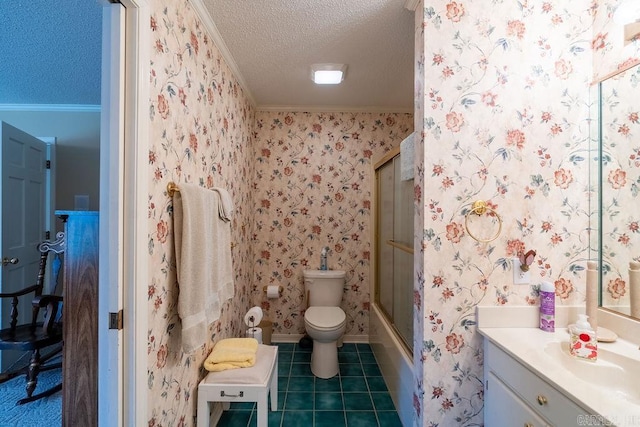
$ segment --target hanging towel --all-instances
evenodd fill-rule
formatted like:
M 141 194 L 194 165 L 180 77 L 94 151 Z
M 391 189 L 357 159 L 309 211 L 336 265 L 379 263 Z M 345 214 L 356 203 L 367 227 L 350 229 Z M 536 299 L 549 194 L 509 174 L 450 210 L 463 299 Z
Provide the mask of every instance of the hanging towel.
M 234 212 L 234 206 L 232 198 L 227 190 L 223 188 L 218 187 L 214 187 L 213 190 L 219 194 L 220 201 L 219 206 L 219 217 L 225 221 L 230 221 L 232 216 Z
M 219 197 L 217 193 L 195 185 L 181 183 L 180 190 L 173 195 L 173 207 L 174 229 L 177 275 L 179 285 L 178 312 L 182 322 L 182 335 L 183 349 L 187 354 L 202 346 L 208 337 L 207 326 L 220 317 L 221 306 L 234 295 L 234 285 L 231 252 L 230 223 L 221 219 L 218 214 Z
M 401 179 L 403 181 L 411 180 L 414 179 L 414 139 L 415 131 L 402 141 L 400 145 Z
M 256 355 L 258 347 L 258 341 L 253 338 L 228 338 L 220 341 L 216 344 L 204 363 L 204 368 L 211 372 L 217 372 L 230 369 L 244 368 L 254 366 L 256 359 Z

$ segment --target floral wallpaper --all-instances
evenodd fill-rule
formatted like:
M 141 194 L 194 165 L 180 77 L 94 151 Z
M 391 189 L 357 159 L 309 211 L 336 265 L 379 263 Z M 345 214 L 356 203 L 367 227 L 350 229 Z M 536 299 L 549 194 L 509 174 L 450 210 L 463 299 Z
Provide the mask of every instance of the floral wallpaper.
M 345 269 L 349 278 L 343 306 L 349 314 L 348 334 L 368 334 L 371 162 L 416 129 L 418 133 L 415 190 L 416 213 L 415 312 L 415 426 L 482 425 L 483 400 L 481 340 L 475 329 L 475 306 L 537 304 L 537 286 L 542 279 L 555 283 L 558 304 L 578 304 L 584 300 L 584 269 L 591 252 L 589 230 L 593 214 L 587 200 L 595 194 L 589 183 L 589 84 L 594 76 L 606 75 L 628 59 L 610 24 L 618 1 L 586 2 L 579 0 L 534 2 L 510 0 L 420 0 L 416 13 L 415 114 L 259 112 L 252 106 L 187 0 L 157 0 L 151 10 L 150 138 L 149 249 L 150 262 L 148 354 L 149 426 L 194 425 L 196 383 L 203 377 L 202 361 L 218 339 L 243 333 L 242 316 L 251 305 L 262 304 L 278 333 L 302 333 L 302 269 L 317 268 L 319 249 L 330 246 L 329 267 Z M 212 325 L 210 343 L 191 355 L 181 351 L 170 199 L 165 190 L 169 181 L 197 183 L 205 187 L 222 186 L 230 190 L 238 210 L 232 224 L 236 298 L 225 305 L 221 319 Z M 475 242 L 464 229 L 464 218 L 473 200 L 484 199 L 504 220 L 499 238 L 489 243 Z M 510 258 L 528 249 L 537 250 L 530 286 L 513 286 Z M 265 300 L 261 287 L 271 283 L 283 284 L 285 292 L 279 300 Z M 482 217 L 473 222 L 480 234 L 494 230 L 496 218 Z M 625 152 L 615 162 L 624 164 Z M 619 111 L 627 119 L 631 111 Z
M 414 42 L 415 46 L 414 63 L 414 91 L 415 95 L 414 110 L 414 159 L 414 210 L 414 285 L 413 294 L 414 307 L 413 311 L 414 321 L 413 329 L 414 333 L 413 342 L 414 389 L 413 402 L 414 411 L 413 416 L 415 426 L 424 426 L 424 361 L 423 354 L 425 331 L 425 265 L 424 242 L 425 211 L 423 201 L 425 178 L 424 160 L 426 156 L 424 123 L 426 112 L 426 106 L 424 94 L 425 81 L 425 50 L 426 43 L 423 25 L 428 17 L 428 10 L 424 6 L 424 1 L 420 0 L 416 8 L 414 23 Z
M 482 1 L 478 0 L 452 1 L 423 0 L 419 6 L 424 52 L 420 52 L 425 74 L 417 88 L 417 96 L 424 105 L 421 120 L 424 143 L 424 180 L 416 192 L 424 217 L 420 239 L 422 243 L 424 297 L 416 304 L 424 313 L 424 337 L 419 346 L 415 399 L 417 426 L 482 425 L 483 408 L 482 341 L 475 328 L 475 306 L 538 304 L 538 285 L 546 279 L 555 285 L 558 304 L 580 304 L 584 299 L 584 271 L 589 254 L 589 118 L 589 86 L 592 66 L 591 43 L 594 10 L 583 0 L 537 2 L 504 0 Z M 500 237 L 488 243 L 477 242 L 465 231 L 465 216 L 473 202 L 479 199 L 486 200 L 503 221 Z M 536 251 L 531 285 L 513 285 L 511 258 L 531 249 Z M 469 223 L 476 235 L 490 236 L 496 232 L 497 221 L 488 214 Z
M 150 117 L 151 121 L 149 163 L 152 171 L 149 199 L 149 249 L 150 261 L 148 354 L 149 426 L 194 425 L 196 385 L 204 375 L 201 363 L 217 341 L 226 337 L 243 335 L 243 316 L 251 305 L 262 305 L 267 317 L 274 321 L 274 333 L 302 333 L 302 269 L 317 268 L 322 246 L 329 246 L 329 268 L 347 270 L 347 286 L 343 305 L 349 316 L 348 333 L 352 335 L 368 335 L 370 229 L 373 178 L 372 161 L 400 143 L 413 129 L 413 114 L 345 113 L 256 113 L 188 1 L 162 0 L 151 15 L 152 40 Z M 172 202 L 165 189 L 170 181 L 196 183 L 208 188 L 219 186 L 229 189 L 236 207 L 232 228 L 235 297 L 224 306 L 221 318 L 211 326 L 209 344 L 191 354 L 185 354 L 181 349 L 180 322 L 176 309 L 179 287 L 177 283 L 173 243 Z M 267 300 L 261 287 L 272 283 L 281 284 L 286 289 L 281 299 Z
M 256 173 L 253 185 L 255 206 L 254 213 L 255 233 L 253 239 L 255 258 L 253 288 L 253 300 L 274 323 L 274 334 L 304 334 L 304 287 L 302 274 L 304 269 L 319 269 L 321 248 L 329 246 L 328 269 L 346 270 L 347 275 L 342 307 L 347 315 L 346 335 L 368 335 L 370 298 L 370 270 L 372 202 L 374 184 L 373 163 L 413 131 L 413 114 L 257 112 L 255 125 Z M 283 286 L 282 298 L 267 299 L 262 287 L 271 284 Z
M 639 206 L 638 195 L 640 180 L 640 149 L 634 137 L 640 132 L 640 107 L 637 102 L 640 78 L 640 68 L 636 66 L 620 75 L 606 80 L 602 85 L 602 106 L 603 168 L 602 172 L 603 208 L 602 214 L 603 240 L 603 305 L 617 308 L 629 315 L 630 295 L 628 267 L 631 260 L 639 261 L 640 233 L 640 218 L 636 209 L 631 208 Z
M 150 281 L 148 285 L 149 320 L 148 343 L 148 410 L 149 426 L 171 426 L 194 425 L 197 384 L 204 375 L 202 363 L 218 339 L 242 335 L 245 328 L 242 318 L 251 305 L 250 286 L 253 270 L 251 237 L 253 233 L 253 194 L 249 182 L 253 181 L 255 164 L 251 142 L 255 111 L 187 0 L 157 0 L 151 14 L 152 47 L 150 73 L 150 126 L 149 161 L 150 168 L 149 229 Z M 220 319 L 211 325 L 209 343 L 191 354 L 185 354 L 182 350 L 180 334 L 181 326 L 177 311 L 178 288 L 173 241 L 172 202 L 166 191 L 168 182 L 195 183 L 207 188 L 224 186 L 231 194 L 236 208 L 231 225 L 233 246 L 232 252 L 235 275 L 235 297 L 223 305 Z

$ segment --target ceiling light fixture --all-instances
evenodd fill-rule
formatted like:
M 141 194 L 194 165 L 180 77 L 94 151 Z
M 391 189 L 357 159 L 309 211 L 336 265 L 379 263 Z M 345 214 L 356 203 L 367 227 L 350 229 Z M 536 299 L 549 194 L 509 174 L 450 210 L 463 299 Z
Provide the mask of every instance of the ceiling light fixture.
M 313 64 L 311 67 L 311 79 L 317 84 L 338 84 L 343 81 L 347 66 L 344 64 Z

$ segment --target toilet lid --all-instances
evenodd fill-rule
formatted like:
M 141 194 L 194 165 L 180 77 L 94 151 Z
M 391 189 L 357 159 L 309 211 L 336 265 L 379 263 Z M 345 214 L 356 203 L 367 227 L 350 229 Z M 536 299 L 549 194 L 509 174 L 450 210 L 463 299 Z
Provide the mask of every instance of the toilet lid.
M 342 324 L 346 320 L 346 316 L 343 310 L 339 307 L 333 307 L 315 306 L 307 309 L 304 318 L 310 324 L 319 328 L 333 328 Z

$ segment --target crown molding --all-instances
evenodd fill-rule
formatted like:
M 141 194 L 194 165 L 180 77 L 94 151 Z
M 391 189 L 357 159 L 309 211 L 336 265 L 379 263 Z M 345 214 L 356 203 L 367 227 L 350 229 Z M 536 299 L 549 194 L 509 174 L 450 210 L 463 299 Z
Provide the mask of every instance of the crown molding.
M 203 23 L 206 30 L 223 57 L 225 61 L 238 81 L 249 101 L 255 108 L 256 102 L 249 88 L 240 71 L 236 62 L 221 35 L 209 11 L 202 1 L 204 0 L 190 0 L 191 3 L 197 15 Z
M 414 114 L 413 108 L 397 107 L 389 107 L 369 106 L 361 107 L 329 106 L 281 105 L 259 105 L 255 107 L 257 112 L 298 112 L 321 113 L 397 113 L 401 114 L 408 113 Z
M 67 104 L 0 104 L 0 111 L 16 111 L 47 112 L 101 112 L 101 105 Z

